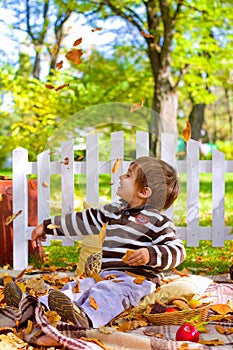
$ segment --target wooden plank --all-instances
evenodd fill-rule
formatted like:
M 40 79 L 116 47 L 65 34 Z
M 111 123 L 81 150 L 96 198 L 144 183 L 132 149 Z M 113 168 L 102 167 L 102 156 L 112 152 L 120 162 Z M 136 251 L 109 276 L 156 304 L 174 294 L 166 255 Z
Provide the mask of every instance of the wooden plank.
M 199 234 L 199 142 L 192 140 L 187 141 L 187 242 L 188 246 L 198 246 L 200 237 Z
M 49 150 L 47 150 L 37 156 L 37 168 L 38 190 L 38 224 L 42 223 L 44 219 L 46 219 L 50 217 L 50 161 Z
M 70 212 L 74 210 L 74 149 L 73 151 L 74 141 L 70 140 L 63 143 L 61 149 L 62 160 L 61 167 L 61 177 L 62 199 L 62 214 L 64 214 Z
M 28 158 L 28 151 L 23 148 L 18 148 L 13 150 L 13 162 L 12 166 L 13 176 L 13 213 L 16 214 L 21 210 L 22 212 L 13 222 L 13 230 L 14 234 L 13 245 L 13 270 L 22 270 L 28 266 L 28 245 L 27 234 L 26 229 L 28 225 L 28 184 L 26 170 L 27 172 Z
M 98 206 L 99 202 L 99 147 L 98 134 L 89 134 L 86 139 L 86 199 L 89 204 L 94 206 Z
M 225 239 L 224 228 L 224 206 L 225 188 L 224 169 L 225 155 L 213 148 L 212 159 L 212 246 L 217 247 L 224 246 Z

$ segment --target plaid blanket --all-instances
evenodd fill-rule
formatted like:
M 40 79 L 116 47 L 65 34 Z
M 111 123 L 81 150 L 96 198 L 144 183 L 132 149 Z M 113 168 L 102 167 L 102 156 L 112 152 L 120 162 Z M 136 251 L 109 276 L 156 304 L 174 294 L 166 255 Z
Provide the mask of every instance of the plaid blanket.
M 24 340 L 31 344 L 50 346 L 58 347 L 62 346 L 71 350 L 80 349 L 89 350 L 87 349 L 98 350 L 102 349 L 117 350 L 139 350 L 143 349 L 154 350 L 185 350 L 189 349 L 198 350 L 229 350 L 233 348 L 233 333 L 228 335 L 220 334 L 216 329 L 216 324 L 229 328 L 233 328 L 233 322 L 212 322 L 207 324 L 208 333 L 200 333 L 201 340 L 209 341 L 218 339 L 223 345 L 202 345 L 201 343 L 181 342 L 176 342 L 174 337 L 179 326 L 158 326 L 152 325 L 144 327 L 128 332 L 120 332 L 112 327 L 104 327 L 105 331 L 97 329 L 81 329 L 70 324 L 62 323 L 56 326 L 56 328 L 49 324 L 37 299 L 30 296 L 22 301 L 21 309 L 26 308 L 28 313 L 28 305 L 33 309 L 29 312 L 35 315 L 35 320 L 38 327 L 32 333 L 24 332 Z M 204 301 L 212 302 L 212 304 L 226 304 L 229 302 L 233 304 L 233 284 L 228 284 L 211 284 L 205 292 Z M 39 328 L 44 332 L 42 336 L 35 336 Z M 3 349 L 0 341 L 0 349 Z M 95 339 L 94 343 L 89 341 Z
M 203 340 L 214 340 L 218 339 L 223 342 L 224 345 L 211 345 L 209 346 L 198 343 L 185 342 L 176 342 L 174 337 L 179 326 L 148 326 L 139 328 L 130 332 L 121 332 L 115 331 L 107 333 L 103 333 L 102 331 L 95 329 L 82 330 L 79 336 L 87 338 L 93 338 L 97 339 L 103 343 L 106 349 L 117 350 L 139 350 L 143 349 L 154 350 L 182 350 L 191 349 L 195 350 L 199 349 L 204 350 L 232 350 L 233 346 L 233 334 L 226 335 L 224 334 L 220 334 L 216 329 L 216 323 L 212 322 L 207 325 L 208 333 L 201 333 L 199 337 Z M 211 284 L 206 291 L 204 300 L 212 302 L 214 304 L 225 304 L 228 302 L 233 302 L 233 284 Z M 233 322 L 219 322 L 217 323 L 225 327 L 233 327 Z M 66 345 L 67 348 L 72 350 L 75 348 L 69 345 L 68 336 L 65 343 L 61 341 L 60 345 Z M 33 342 L 32 335 L 25 335 L 25 340 L 28 341 Z M 162 335 L 162 339 L 157 338 L 159 334 Z M 77 337 L 77 334 L 72 337 Z M 70 339 L 72 336 L 70 332 Z

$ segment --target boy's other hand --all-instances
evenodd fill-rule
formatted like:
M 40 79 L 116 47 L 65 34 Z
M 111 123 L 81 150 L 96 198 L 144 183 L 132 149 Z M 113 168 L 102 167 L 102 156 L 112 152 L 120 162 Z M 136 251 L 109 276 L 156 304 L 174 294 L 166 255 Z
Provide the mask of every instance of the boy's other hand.
M 31 235 L 32 241 L 32 247 L 34 248 L 40 245 L 42 241 L 46 241 L 46 234 L 44 230 L 44 225 L 43 223 L 38 226 L 32 231 L 32 237 Z
M 135 250 L 135 252 L 128 257 L 127 264 L 131 266 L 136 266 L 143 265 L 147 264 L 150 260 L 150 256 L 149 251 L 147 248 L 141 248 L 137 250 Z

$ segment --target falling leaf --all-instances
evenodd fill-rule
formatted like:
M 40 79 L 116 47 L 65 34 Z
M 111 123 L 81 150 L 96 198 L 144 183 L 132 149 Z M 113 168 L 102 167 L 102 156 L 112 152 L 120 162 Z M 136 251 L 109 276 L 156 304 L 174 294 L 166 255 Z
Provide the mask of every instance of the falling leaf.
M 132 112 L 139 110 L 143 107 L 144 102 L 144 98 L 143 97 L 141 103 L 139 103 L 133 104 L 130 110 L 130 113 L 134 113 Z
M 48 183 L 44 182 L 42 182 L 42 186 L 47 188 L 48 187 L 49 187 Z
M 96 310 L 98 309 L 98 305 L 95 299 L 89 295 L 88 297 L 90 301 L 90 306 Z
M 187 122 L 187 126 L 186 127 L 182 132 L 182 136 L 185 142 L 188 142 L 190 140 L 191 136 L 191 126 L 190 122 Z
M 74 47 L 79 45 L 80 43 L 81 45 L 82 39 L 83 38 L 78 38 L 80 39 L 75 40 L 73 44 Z
M 63 68 L 63 60 L 62 60 L 56 64 L 56 68 L 59 69 Z
M 17 213 L 7 217 L 5 223 L 5 225 L 8 225 L 20 215 L 23 211 L 21 210 L 20 209 Z
M 53 48 L 52 52 L 52 56 L 54 56 L 58 51 L 59 46 L 58 43 L 56 43 Z
M 51 230 L 54 229 L 60 228 L 60 226 L 58 225 L 53 224 L 49 224 L 48 226 L 47 224 L 47 228 Z
M 99 242 L 102 246 L 104 240 L 106 236 L 108 222 L 104 224 L 103 225 L 99 233 Z
M 46 88 L 51 90 L 55 88 L 53 85 L 46 83 L 45 86 Z
M 153 35 L 149 33 L 148 34 L 144 31 L 139 32 L 143 35 L 141 36 L 144 36 L 146 38 L 154 38 L 154 35 Z
M 60 162 L 65 165 L 69 165 L 69 158 L 67 157 L 65 157 L 63 161 L 64 162 Z
M 65 56 L 69 61 L 71 61 L 76 64 L 80 64 L 82 61 L 81 62 L 80 58 L 83 54 L 83 53 L 82 49 L 73 49 L 69 51 Z
M 3 200 L 3 197 L 1 193 L 0 194 L 0 202 L 4 201 Z
M 55 90 L 56 91 L 58 91 L 64 88 L 69 86 L 69 84 L 67 83 L 63 84 L 62 85 L 57 87 Z
M 100 31 L 104 28 L 98 27 L 95 28 L 91 30 L 93 32 Z
M 121 162 L 121 159 L 119 158 L 117 158 L 114 164 L 112 169 L 112 173 L 116 173 L 118 169 Z
M 28 181 L 32 190 L 35 191 L 36 191 L 36 186 L 32 179 L 30 178 L 28 178 Z

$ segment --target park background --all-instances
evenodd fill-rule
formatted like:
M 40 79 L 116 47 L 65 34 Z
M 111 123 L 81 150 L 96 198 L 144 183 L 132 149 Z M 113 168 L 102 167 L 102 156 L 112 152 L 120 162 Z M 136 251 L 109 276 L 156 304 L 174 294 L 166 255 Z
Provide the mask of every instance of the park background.
M 192 139 L 200 141 L 201 158 L 211 159 L 211 148 L 215 147 L 225 153 L 226 159 L 233 159 L 233 111 L 232 84 L 233 80 L 232 51 L 232 1 L 186 0 L 168 0 L 76 1 L 44 0 L 22 1 L 2 0 L 1 5 L 1 26 L 2 38 L 0 72 L 1 91 L 0 166 L 2 175 L 11 176 L 11 151 L 17 147 L 23 147 L 29 150 L 29 160 L 34 161 L 37 155 L 49 146 L 53 152 L 62 141 L 74 137 L 77 142 L 77 158 L 85 157 L 84 140 L 87 133 L 98 132 L 103 140 L 107 140 L 112 131 L 123 130 L 130 140 L 136 129 L 150 131 L 150 144 L 151 154 L 160 155 L 156 137 L 163 131 L 177 133 L 177 153 L 181 158 L 185 143 L 182 138 L 182 132 L 188 120 L 191 124 Z M 231 242 L 226 242 L 226 248 L 213 250 L 205 241 L 199 251 L 192 248 L 193 257 L 189 254 L 195 269 L 198 262 L 204 264 L 198 269 L 223 268 L 224 272 L 229 268 L 232 248 Z M 147 117 L 135 120 L 135 113 L 110 113 L 103 115 L 93 113 L 93 107 L 117 102 L 131 105 L 140 104 L 152 111 Z M 200 175 L 200 223 L 207 226 L 211 220 L 211 175 Z M 228 225 L 232 226 L 232 199 L 233 182 L 231 174 L 226 174 L 226 220 Z M 182 208 L 185 204 L 185 177 L 182 181 L 183 189 L 177 205 L 180 209 L 179 214 L 175 219 L 175 224 L 185 224 L 185 216 L 182 216 Z M 108 179 L 103 177 L 101 189 L 104 197 L 108 198 L 110 194 Z M 60 202 L 56 195 L 56 189 L 60 180 L 54 177 L 51 182 L 55 188 L 50 190 L 54 197 L 53 202 Z M 75 49 L 76 54 L 71 60 L 66 54 Z M 220 264 L 215 264 L 220 255 L 224 261 Z M 59 205 L 54 207 L 54 214 L 60 211 Z M 129 159 L 133 158 L 128 141 Z M 80 182 L 75 190 L 80 191 Z

